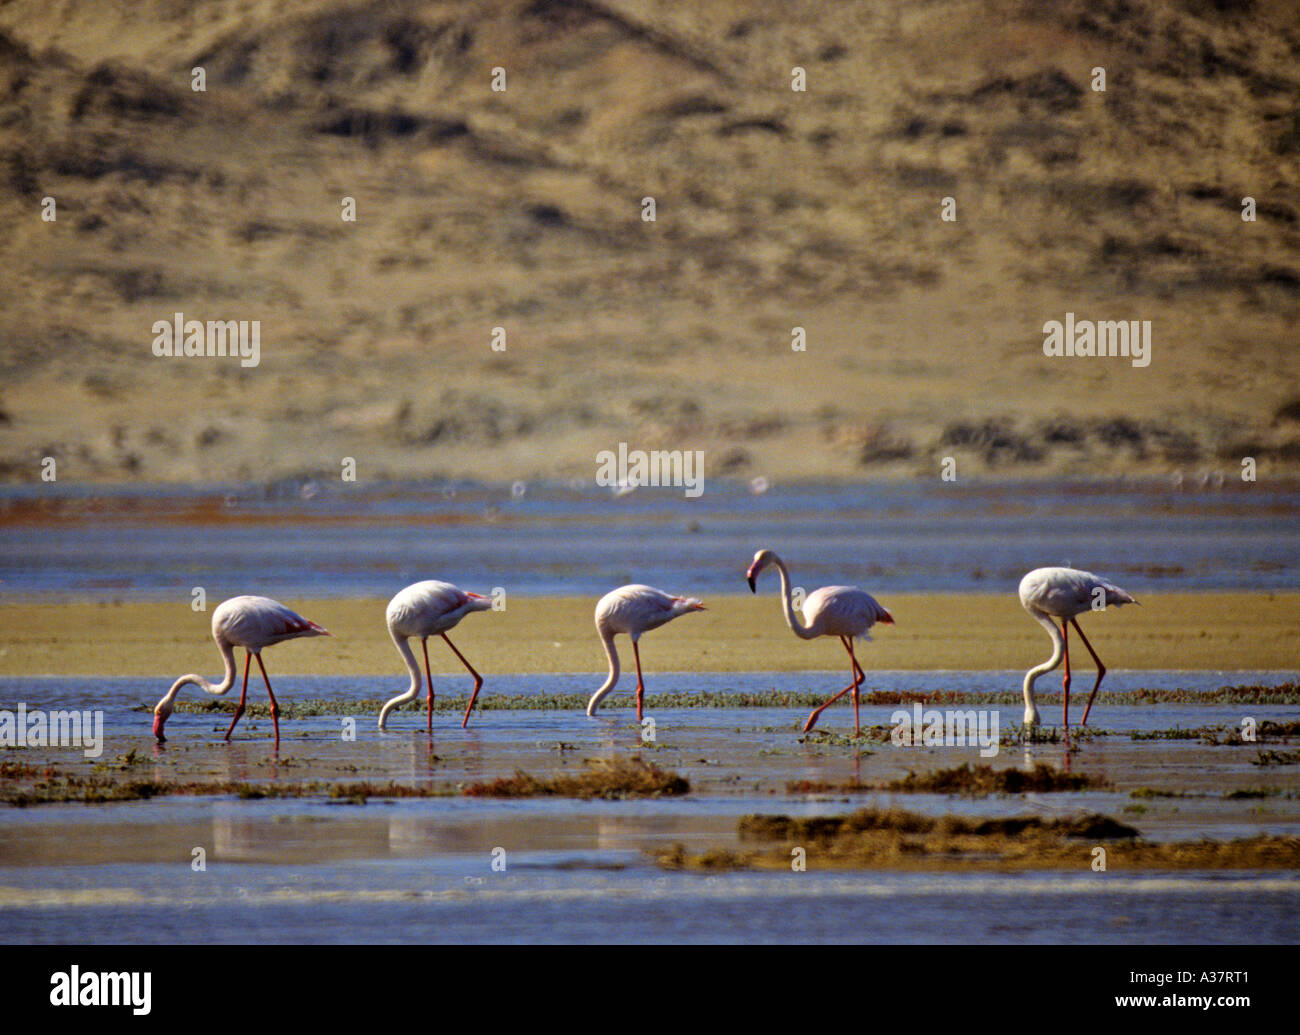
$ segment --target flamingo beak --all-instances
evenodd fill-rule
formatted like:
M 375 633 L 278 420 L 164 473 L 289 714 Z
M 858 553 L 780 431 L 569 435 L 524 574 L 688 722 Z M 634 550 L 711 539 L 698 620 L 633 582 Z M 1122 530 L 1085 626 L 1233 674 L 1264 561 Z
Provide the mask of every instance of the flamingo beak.
M 163 732 L 165 721 L 165 717 L 159 714 L 155 714 L 153 725 L 153 734 L 159 743 L 165 742 L 166 739 Z
M 754 575 L 747 573 L 747 581 L 752 593 L 756 593 L 756 579 Z

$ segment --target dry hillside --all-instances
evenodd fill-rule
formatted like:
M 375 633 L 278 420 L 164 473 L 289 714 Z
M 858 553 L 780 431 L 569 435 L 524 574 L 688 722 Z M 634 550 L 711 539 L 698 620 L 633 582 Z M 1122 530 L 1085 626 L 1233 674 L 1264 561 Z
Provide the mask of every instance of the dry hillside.
M 1262 475 L 1300 472 L 1300 389 L 1296 348 L 1300 285 L 1300 8 L 1287 0 L 933 0 L 906 5 L 830 2 L 676 4 L 665 0 L 490 0 L 440 3 L 237 0 L 15 0 L 0 6 L 0 475 L 34 482 L 42 456 L 58 457 L 60 480 L 212 481 L 337 472 L 341 456 L 356 457 L 360 476 L 591 477 L 595 451 L 616 446 L 704 449 L 710 475 L 841 478 L 928 474 L 949 454 L 968 472 L 1102 474 L 1236 469 L 1242 455 L 1257 456 Z M 153 357 L 151 325 L 180 311 L 193 318 L 261 320 L 261 364 Z M 1042 324 L 1069 312 L 1096 319 L 1152 320 L 1152 363 L 1042 356 Z M 807 328 L 807 351 L 790 349 L 793 326 Z M 1241 220 L 1242 197 L 1256 198 L 1258 220 Z M 942 198 L 956 199 L 958 220 L 940 220 Z M 57 221 L 41 221 L 44 197 L 57 199 Z M 494 326 L 506 328 L 505 352 L 490 348 Z M 343 197 L 356 199 L 356 222 L 341 219 Z M 793 67 L 806 70 L 806 91 L 791 90 Z M 1091 89 L 1095 66 L 1106 69 L 1106 92 Z M 656 199 L 656 221 L 641 220 L 645 196 Z M 206 92 L 191 89 L 193 68 L 205 70 Z

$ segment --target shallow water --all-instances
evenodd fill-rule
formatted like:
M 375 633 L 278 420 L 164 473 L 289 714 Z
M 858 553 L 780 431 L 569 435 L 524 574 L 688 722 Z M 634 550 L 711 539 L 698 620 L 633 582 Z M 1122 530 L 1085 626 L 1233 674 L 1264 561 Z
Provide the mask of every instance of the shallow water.
M 1129 731 L 1237 725 L 1247 710 L 1238 705 L 1097 704 L 1090 725 L 1108 734 L 1082 743 L 1068 757 L 1062 744 L 1002 745 L 992 760 L 981 759 L 978 746 L 908 747 L 874 743 L 863 749 L 801 737 L 805 708 L 656 708 L 655 693 L 839 689 L 838 673 L 657 674 L 649 680 L 647 705 L 657 724 L 654 746 L 641 744 L 627 693 L 618 694 L 594 721 L 577 711 L 490 710 L 475 715 L 467 731 L 451 713 L 436 713 L 432 740 L 418 711 L 399 712 L 381 735 L 371 714 L 357 714 L 355 743 L 342 740 L 340 715 L 282 720 L 282 749 L 273 753 L 268 720 L 244 721 L 228 745 L 221 716 L 174 714 L 165 747 L 153 747 L 147 712 L 166 680 L 29 678 L 0 680 L 0 706 L 102 708 L 107 737 L 100 759 L 85 759 L 75 749 L 27 748 L 7 756 L 87 773 L 138 752 L 129 776 L 159 780 L 370 781 L 455 786 L 524 770 L 537 775 L 581 768 L 584 759 L 640 755 L 690 778 L 693 792 L 682 798 L 619 801 L 499 800 L 457 796 L 348 804 L 329 800 L 168 797 L 122 804 L 0 807 L 0 938 L 7 941 L 550 942 L 880 941 L 1294 943 L 1300 934 L 1300 874 L 1091 872 L 1083 855 L 1078 874 L 816 872 L 704 874 L 662 872 L 645 852 L 679 843 L 691 850 L 737 846 L 736 821 L 744 813 L 835 814 L 870 804 L 933 814 L 1062 816 L 1101 811 L 1138 828 L 1146 839 L 1233 838 L 1262 833 L 1300 835 L 1300 801 L 1283 796 L 1238 800 L 1222 797 L 1234 788 L 1297 790 L 1297 767 L 1257 765 L 1263 745 L 1211 746 L 1196 740 L 1131 740 Z M 917 771 L 985 761 L 1000 767 L 1042 761 L 1104 778 L 1114 786 L 1082 792 L 968 798 L 929 794 L 789 794 L 790 781 L 880 781 Z M 870 673 L 875 690 L 987 692 L 1017 687 L 1018 672 Z M 1300 673 L 1115 672 L 1110 689 L 1215 689 L 1229 684 L 1294 682 Z M 280 700 L 383 698 L 404 688 L 401 677 L 285 677 Z M 497 702 L 537 692 L 589 692 L 592 676 L 493 676 L 482 693 Z M 1256 721 L 1300 719 L 1300 704 L 1250 707 Z M 835 706 L 823 715 L 819 730 L 849 733 L 851 708 Z M 1134 799 L 1129 792 L 1140 787 L 1171 788 L 1197 797 Z M 896 706 L 867 706 L 862 723 L 889 725 Z M 990 706 L 1003 725 L 1019 720 L 1019 705 Z M 443 678 L 437 692 L 464 692 L 458 680 Z M 190 869 L 197 847 L 206 852 L 206 871 Z M 493 849 L 504 850 L 505 872 L 492 870 Z M 1044 722 L 1059 721 L 1059 706 L 1047 705 Z
M 1131 876 L 1090 874 L 949 875 L 889 874 L 664 874 L 630 857 L 624 870 L 587 869 L 580 858 L 556 860 L 519 855 L 503 873 L 492 873 L 483 861 L 361 861 L 347 867 L 212 866 L 203 874 L 184 866 L 46 870 L 39 883 L 0 868 L 0 906 L 5 940 L 18 942 L 237 943 L 706 943 L 933 943 L 1294 944 L 1300 934 L 1300 881 L 1293 876 L 1234 874 L 1207 879 L 1185 874 Z M 45 892 L 47 880 L 66 891 Z
M 0 583 L 9 594 L 72 594 L 93 599 L 167 597 L 201 584 L 218 599 L 270 583 L 278 597 L 390 596 L 395 587 L 435 574 L 480 589 L 504 584 L 514 593 L 601 595 L 612 585 L 639 580 L 697 594 L 744 591 L 739 572 L 758 547 L 778 544 L 808 585 L 858 583 L 880 592 L 1013 591 L 1025 571 L 1044 564 L 1068 564 L 1104 572 L 1133 592 L 1209 589 L 1294 590 L 1300 583 L 1300 490 L 1230 483 L 1219 490 L 1157 482 L 1100 486 L 1065 483 L 775 485 L 756 495 L 745 484 L 711 480 L 703 497 L 687 500 L 678 489 L 641 489 L 621 497 L 593 486 L 530 485 L 517 497 L 510 488 L 451 484 L 342 485 L 306 482 L 218 489 L 13 486 L 0 488 Z

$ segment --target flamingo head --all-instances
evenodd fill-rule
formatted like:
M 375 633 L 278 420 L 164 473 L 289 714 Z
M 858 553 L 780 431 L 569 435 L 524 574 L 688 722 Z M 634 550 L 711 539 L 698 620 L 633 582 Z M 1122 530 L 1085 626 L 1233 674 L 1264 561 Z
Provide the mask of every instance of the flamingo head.
M 761 571 L 775 560 L 775 555 L 770 549 L 760 549 L 755 555 L 746 573 L 746 577 L 751 591 L 756 593 L 756 578 Z
M 153 734 L 159 743 L 165 742 L 164 727 L 166 721 L 172 712 L 173 708 L 170 702 L 163 700 L 156 707 L 154 711 Z
M 708 610 L 699 598 L 685 598 L 679 597 L 675 599 L 678 611 L 683 614 L 698 611 Z
M 465 591 L 465 596 L 469 602 L 468 606 L 470 611 L 486 611 L 492 609 L 493 603 L 491 598 L 483 595 L 471 592 Z

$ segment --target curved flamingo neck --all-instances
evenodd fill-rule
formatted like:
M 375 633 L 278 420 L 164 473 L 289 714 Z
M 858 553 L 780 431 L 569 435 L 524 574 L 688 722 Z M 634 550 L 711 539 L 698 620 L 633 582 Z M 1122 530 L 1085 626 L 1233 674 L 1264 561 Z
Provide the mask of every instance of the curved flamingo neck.
M 234 684 L 236 673 L 233 644 L 218 638 L 216 642 L 224 662 L 224 674 L 221 682 L 215 684 L 198 674 L 186 674 L 177 679 L 162 700 L 169 706 L 173 703 L 181 689 L 187 685 L 195 685 L 208 694 L 219 696 L 228 692 Z
M 597 628 L 609 663 L 609 672 L 606 681 L 591 697 L 587 710 L 589 716 L 593 715 L 600 703 L 616 685 L 620 674 L 620 665 L 618 655 L 613 641 L 614 632 L 602 625 Z
M 1038 677 L 1056 668 L 1064 656 L 1064 642 L 1062 634 L 1050 617 L 1043 612 L 1031 612 L 1033 617 L 1046 628 L 1053 642 L 1053 651 L 1051 657 L 1045 662 L 1031 669 L 1026 673 L 1023 690 L 1026 706 L 1032 709 L 1034 705 L 1033 690 Z
M 804 625 L 793 607 L 792 598 L 792 591 L 788 571 L 780 556 L 772 554 L 772 564 L 778 569 L 781 585 L 781 598 L 785 620 L 793 632 L 802 639 L 811 639 L 817 636 L 816 630 L 811 626 Z
M 419 693 L 421 685 L 420 669 L 407 637 L 402 636 L 390 628 L 390 634 L 409 671 L 411 680 L 408 690 L 386 702 L 381 711 L 378 722 L 379 729 L 384 730 L 388 715 L 393 709 L 414 699 Z

